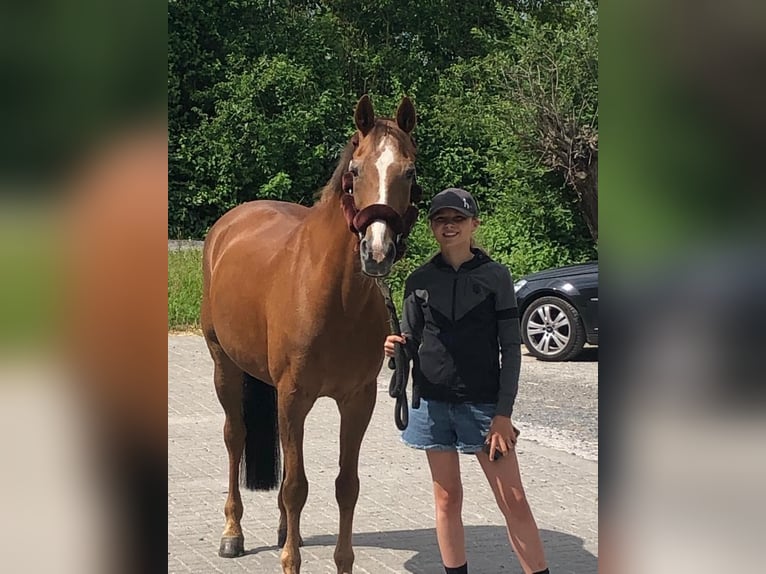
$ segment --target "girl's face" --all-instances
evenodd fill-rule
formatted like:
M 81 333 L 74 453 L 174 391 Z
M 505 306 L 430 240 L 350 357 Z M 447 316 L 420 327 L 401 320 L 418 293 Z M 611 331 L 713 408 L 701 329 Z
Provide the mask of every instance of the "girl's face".
M 435 214 L 430 223 L 432 231 L 437 241 L 442 249 L 446 247 L 453 247 L 465 245 L 470 247 L 472 235 L 480 223 L 476 218 L 469 217 L 453 209 L 446 208 L 439 211 Z

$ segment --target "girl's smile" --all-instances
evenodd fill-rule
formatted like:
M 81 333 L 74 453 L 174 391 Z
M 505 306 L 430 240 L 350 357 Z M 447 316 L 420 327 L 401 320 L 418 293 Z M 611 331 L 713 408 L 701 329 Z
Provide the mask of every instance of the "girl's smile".
M 449 242 L 450 245 L 454 244 L 460 238 L 464 236 L 464 231 L 468 231 L 467 238 L 469 242 L 474 228 L 469 226 L 467 222 L 472 222 L 475 220 L 455 210 L 446 208 L 440 211 L 431 221 L 434 234 L 439 241 Z

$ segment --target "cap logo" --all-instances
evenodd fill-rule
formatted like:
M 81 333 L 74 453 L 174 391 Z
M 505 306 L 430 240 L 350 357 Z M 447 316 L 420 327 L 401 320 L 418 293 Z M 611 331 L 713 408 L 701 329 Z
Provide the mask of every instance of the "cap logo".
M 466 198 L 462 198 L 465 209 L 471 211 L 471 208 Z

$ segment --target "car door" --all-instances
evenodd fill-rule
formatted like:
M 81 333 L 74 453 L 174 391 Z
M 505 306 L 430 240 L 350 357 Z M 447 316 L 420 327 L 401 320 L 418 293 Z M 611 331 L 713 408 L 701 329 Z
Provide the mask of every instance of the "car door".
M 598 269 L 596 266 L 593 271 L 582 275 L 578 278 L 577 287 L 581 295 L 584 308 L 580 310 L 584 323 L 589 342 L 596 342 L 591 340 L 593 336 L 598 337 Z

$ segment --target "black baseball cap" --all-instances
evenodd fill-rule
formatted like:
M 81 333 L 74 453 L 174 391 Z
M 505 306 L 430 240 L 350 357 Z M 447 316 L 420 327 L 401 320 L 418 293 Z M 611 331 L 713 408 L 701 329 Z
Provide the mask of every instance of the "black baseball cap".
M 469 217 L 476 217 L 478 214 L 478 206 L 475 200 L 470 193 L 463 189 L 459 188 L 449 188 L 442 191 L 433 197 L 428 216 L 430 220 L 439 210 L 448 208 L 453 209 Z

